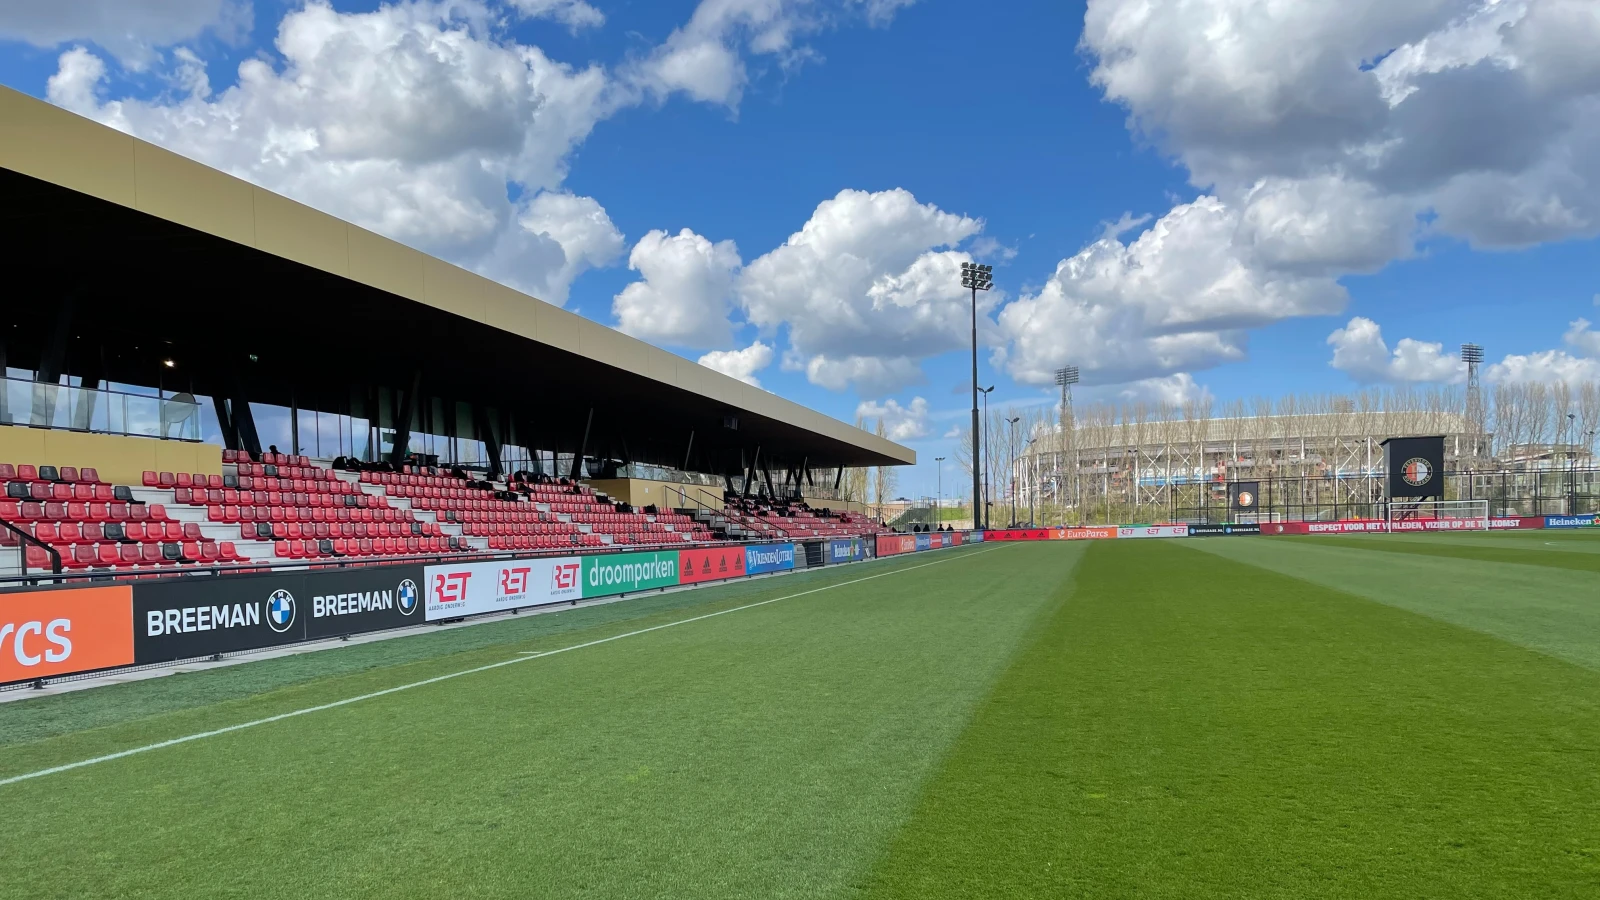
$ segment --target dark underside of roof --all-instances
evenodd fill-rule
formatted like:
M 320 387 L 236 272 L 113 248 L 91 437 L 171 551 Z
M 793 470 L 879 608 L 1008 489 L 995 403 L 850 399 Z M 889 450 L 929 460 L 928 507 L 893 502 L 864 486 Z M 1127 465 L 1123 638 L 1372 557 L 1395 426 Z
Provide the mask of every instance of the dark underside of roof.
M 350 412 L 354 397 L 390 397 L 397 415 L 414 383 L 420 396 L 481 407 L 523 446 L 588 456 L 725 474 L 741 470 L 757 453 L 772 470 L 898 464 L 892 459 L 792 424 L 729 406 L 722 402 L 131 209 L 0 168 L 0 238 L 6 247 L 10 280 L 0 333 L 8 367 L 36 370 L 54 352 L 64 373 L 151 386 L 163 375 L 169 389 L 332 413 Z M 177 360 L 178 367 L 163 372 L 163 359 Z

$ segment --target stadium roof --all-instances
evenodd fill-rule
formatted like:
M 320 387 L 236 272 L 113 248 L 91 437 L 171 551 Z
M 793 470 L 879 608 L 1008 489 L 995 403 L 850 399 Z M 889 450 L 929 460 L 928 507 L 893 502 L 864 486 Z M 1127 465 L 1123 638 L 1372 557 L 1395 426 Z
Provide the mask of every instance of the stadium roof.
M 241 379 L 250 401 L 336 412 L 357 382 L 406 389 L 420 382 L 423 395 L 484 404 L 516 413 L 525 444 L 571 453 L 586 436 L 589 454 L 710 471 L 727 472 L 757 449 L 776 468 L 913 464 L 915 452 L 229 175 L 20 93 L 0 87 L 0 235 L 12 260 L 9 283 L 32 291 L 8 310 L 10 365 L 23 367 L 58 321 L 62 300 L 75 297 L 71 337 L 96 345 L 109 380 L 149 384 L 160 359 L 178 356 L 197 393 L 225 395 L 227 379 Z

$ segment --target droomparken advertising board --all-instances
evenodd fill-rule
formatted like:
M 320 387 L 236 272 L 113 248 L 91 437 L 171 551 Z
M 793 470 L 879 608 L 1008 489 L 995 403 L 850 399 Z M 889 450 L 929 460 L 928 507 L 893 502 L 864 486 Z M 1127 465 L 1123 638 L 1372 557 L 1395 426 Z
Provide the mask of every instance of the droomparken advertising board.
M 674 551 L 662 552 L 587 556 L 582 558 L 582 594 L 585 598 L 669 587 L 679 585 L 679 553 Z

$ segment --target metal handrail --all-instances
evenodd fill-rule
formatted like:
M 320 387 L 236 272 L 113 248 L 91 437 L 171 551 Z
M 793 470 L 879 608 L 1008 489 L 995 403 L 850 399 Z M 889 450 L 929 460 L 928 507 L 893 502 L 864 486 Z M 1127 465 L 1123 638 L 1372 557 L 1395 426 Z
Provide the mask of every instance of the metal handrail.
M 62 564 L 60 552 L 50 545 L 38 539 L 30 533 L 8 521 L 0 519 L 0 525 L 19 537 L 20 569 L 25 576 L 28 568 L 25 548 L 28 543 L 35 544 L 44 550 L 50 556 L 52 563 L 52 573 L 59 575 L 62 571 Z M 0 577 L 0 583 L 5 580 Z

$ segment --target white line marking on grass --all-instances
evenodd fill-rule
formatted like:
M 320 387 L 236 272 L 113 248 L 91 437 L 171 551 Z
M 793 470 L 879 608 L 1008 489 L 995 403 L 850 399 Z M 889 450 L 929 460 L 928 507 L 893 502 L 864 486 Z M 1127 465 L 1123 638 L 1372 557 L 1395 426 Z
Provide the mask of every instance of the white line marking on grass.
M 19 775 L 0 779 L 0 787 L 20 782 L 112 761 L 156 750 L 231 733 L 296 717 L 349 705 L 465 676 L 484 672 L 515 664 L 600 645 L 623 639 L 805 596 L 936 565 L 949 561 L 983 554 L 1000 548 L 994 547 L 956 556 L 950 556 L 918 565 L 876 574 L 783 596 L 645 628 L 548 651 L 524 653 L 514 658 L 336 701 L 147 745 Z

